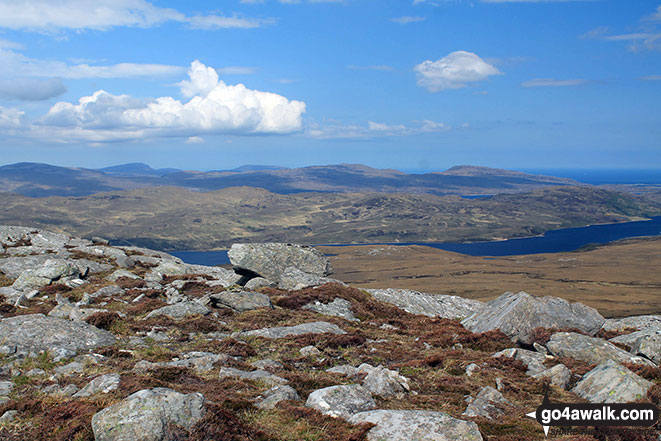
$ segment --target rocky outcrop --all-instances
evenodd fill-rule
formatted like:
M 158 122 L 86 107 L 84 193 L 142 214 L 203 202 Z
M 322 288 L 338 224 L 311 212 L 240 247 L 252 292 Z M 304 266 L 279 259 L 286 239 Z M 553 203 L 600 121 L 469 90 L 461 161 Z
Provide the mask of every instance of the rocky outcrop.
M 162 316 L 166 316 L 175 319 L 182 319 L 194 315 L 205 315 L 210 314 L 211 310 L 197 302 L 187 301 L 184 301 L 171 305 L 159 308 L 150 312 L 146 317 L 147 319 Z
M 519 348 L 509 348 L 492 355 L 492 357 L 497 358 L 502 357 L 509 358 L 513 358 L 522 362 L 528 367 L 527 373 L 529 375 L 534 375 L 546 370 L 544 363 L 546 360 L 546 356 L 538 352 L 528 350 Z
M 571 304 L 563 299 L 549 296 L 541 297 L 532 296 L 524 292 L 517 293 L 506 293 L 486 304 L 485 308 L 462 321 L 463 326 L 476 333 L 499 329 L 507 335 L 514 341 L 529 344 L 533 342 L 532 331 L 537 327 L 564 329 L 577 329 L 591 335 L 596 334 L 604 323 L 604 318 L 594 309 L 580 303 Z
M 242 312 L 260 308 L 266 308 L 273 309 L 273 306 L 269 297 L 263 294 L 254 292 L 240 291 L 224 291 L 224 292 L 210 295 L 210 300 L 215 307 L 224 307 L 229 308 L 237 312 Z
M 609 360 L 619 363 L 629 363 L 655 365 L 648 360 L 634 355 L 621 349 L 609 342 L 598 338 L 571 332 L 562 332 L 553 334 L 546 346 L 553 355 L 560 357 L 568 357 L 594 364 L 599 364 L 604 363 Z
M 538 373 L 531 375 L 535 378 L 540 379 L 548 379 L 549 383 L 556 386 L 566 390 L 570 382 L 572 373 L 564 364 L 559 364 L 547 369 L 546 369 Z
M 486 387 L 482 388 L 476 397 L 470 399 L 467 407 L 463 415 L 470 417 L 480 416 L 490 419 L 495 419 L 502 415 L 509 407 L 513 407 L 513 404 L 508 400 L 497 390 L 487 385 Z
M 357 384 L 345 385 L 333 386 L 317 390 L 311 393 L 306 402 L 306 407 L 314 408 L 326 415 L 347 419 L 355 414 L 369 410 L 374 409 L 376 404 L 369 390 Z
M 416 410 L 374 410 L 356 414 L 349 418 L 349 422 L 353 424 L 368 423 L 376 424 L 374 428 L 370 429 L 367 435 L 368 441 L 479 441 L 483 440 L 477 425 L 473 422 L 456 419 L 443 412 L 439 412 Z
M 410 290 L 389 288 L 387 289 L 366 289 L 374 298 L 380 301 L 392 304 L 410 313 L 428 316 L 453 319 L 467 317 L 483 309 L 485 304 L 476 300 L 466 299 L 456 296 L 428 294 Z
M 585 375 L 572 391 L 576 394 L 594 403 L 622 403 L 631 402 L 639 399 L 645 397 L 647 392 L 652 385 L 652 383 L 638 376 L 626 368 L 611 360 L 609 360 L 596 367 Z
M 278 286 L 281 289 L 294 291 L 322 285 L 328 283 L 336 283 L 345 284 L 338 280 L 307 273 L 295 267 L 287 267 L 280 276 Z
M 661 315 L 644 315 L 642 316 L 633 316 L 615 319 L 606 319 L 603 325 L 603 330 L 623 330 L 627 329 L 646 330 L 661 330 Z
M 73 356 L 79 351 L 114 344 L 116 339 L 111 333 L 97 328 L 84 322 L 78 322 L 45 316 L 41 314 L 34 314 L 7 318 L 0 320 L 0 353 L 11 356 L 35 356 L 41 351 L 47 351 L 64 356 Z
M 262 394 L 256 399 L 255 406 L 264 410 L 269 410 L 274 408 L 279 403 L 283 401 L 302 401 L 296 390 L 290 386 L 284 385 L 278 385 L 280 386 L 275 386 Z
M 311 310 L 323 315 L 326 315 L 340 317 L 350 321 L 359 321 L 354 315 L 351 308 L 351 304 L 348 300 L 337 298 L 328 303 L 323 303 L 316 301 L 307 304 L 303 306 L 303 309 Z
M 326 322 L 313 322 L 294 326 L 282 327 L 264 328 L 240 333 L 240 336 L 247 337 L 253 336 L 274 339 L 282 338 L 295 335 L 309 334 L 320 334 L 324 333 L 341 334 L 347 333 L 337 326 L 337 325 Z
M 118 388 L 120 381 L 120 374 L 105 374 L 107 375 L 102 375 L 94 379 L 79 391 L 72 395 L 75 397 L 86 397 L 98 393 L 107 393 Z
M 250 274 L 254 276 L 260 276 L 279 283 L 283 274 L 288 268 L 292 267 L 313 276 L 324 277 L 332 273 L 330 262 L 322 253 L 313 247 L 282 243 L 267 243 L 245 244 L 233 244 L 228 253 L 229 258 L 236 271 Z
M 178 426 L 189 429 L 205 415 L 205 399 L 200 393 L 182 394 L 167 388 L 155 388 L 142 390 L 131 395 L 122 401 L 95 414 L 92 419 L 92 427 L 96 441 L 163 441 L 171 439 L 170 434 L 170 425 Z
M 649 333 L 638 338 L 633 344 L 630 352 L 633 354 L 643 356 L 652 361 L 658 365 L 661 365 L 661 330 Z
M 272 386 L 275 385 L 283 385 L 287 383 L 287 380 L 263 370 L 247 371 L 229 367 L 221 367 L 219 373 L 219 378 L 223 378 L 230 377 L 244 379 L 244 380 L 259 381 Z

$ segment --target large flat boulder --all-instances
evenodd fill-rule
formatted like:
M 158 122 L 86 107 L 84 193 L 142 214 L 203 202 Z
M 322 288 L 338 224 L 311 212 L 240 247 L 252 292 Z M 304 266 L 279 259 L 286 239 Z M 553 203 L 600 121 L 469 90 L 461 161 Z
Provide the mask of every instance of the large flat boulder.
M 352 384 L 327 387 L 314 391 L 309 395 L 305 405 L 308 407 L 315 409 L 326 415 L 347 419 L 354 414 L 374 409 L 376 404 L 369 390 L 358 384 Z
M 205 416 L 205 399 L 200 393 L 182 394 L 167 388 L 155 388 L 138 391 L 122 401 L 95 414 L 92 419 L 92 427 L 96 441 L 161 441 L 171 439 L 170 432 L 170 424 L 188 429 Z
M 531 344 L 533 340 L 532 331 L 538 327 L 562 329 L 576 329 L 591 335 L 596 334 L 602 326 L 605 320 L 595 309 L 579 303 L 570 303 L 563 299 L 551 296 L 539 297 L 522 292 L 516 294 L 508 292 L 487 303 L 485 308 L 462 321 L 462 325 L 471 331 L 477 333 L 498 329 L 510 337 L 513 341 L 525 344 Z
M 335 334 L 346 334 L 346 332 L 334 324 L 326 322 L 312 322 L 293 326 L 283 327 L 264 328 L 250 331 L 245 331 L 240 334 L 242 337 L 246 337 L 254 336 L 275 339 L 298 335 L 307 334 L 309 333 L 314 334 L 330 333 Z
M 631 348 L 631 353 L 643 356 L 651 360 L 658 365 L 661 365 L 661 330 L 652 332 L 642 336 L 636 340 Z
M 211 302 L 217 307 L 226 307 L 238 312 L 242 312 L 260 308 L 274 309 L 269 297 L 261 293 L 245 291 L 225 291 L 220 293 L 210 295 Z
M 467 299 L 457 296 L 430 294 L 404 289 L 398 289 L 389 288 L 385 289 L 366 289 L 375 299 L 392 304 L 410 313 L 435 317 L 454 319 L 467 317 L 483 309 L 485 305 L 484 303 L 476 300 Z
M 599 364 L 604 363 L 609 360 L 619 363 L 627 363 L 644 364 L 653 366 L 655 364 L 644 358 L 636 356 L 602 339 L 572 332 L 560 332 L 552 335 L 546 346 L 553 355 L 559 357 L 568 357 L 594 364 Z
M 47 317 L 42 314 L 34 314 L 7 318 L 0 320 L 0 353 L 9 355 L 26 356 L 36 355 L 41 351 L 68 352 L 74 354 L 79 351 L 115 344 L 115 337 L 110 332 L 97 328 L 84 322 L 73 321 L 51 317 Z
M 327 283 L 336 283 L 345 284 L 338 280 L 326 277 L 322 277 L 317 275 L 308 273 L 294 267 L 288 267 L 280 276 L 278 287 L 285 290 L 298 290 L 323 285 Z
M 653 384 L 632 372 L 628 369 L 609 359 L 584 375 L 583 379 L 571 391 L 593 403 L 625 403 L 635 401 L 646 396 L 646 393 Z
M 503 415 L 509 407 L 513 407 L 513 404 L 508 400 L 497 390 L 490 386 L 487 386 L 482 388 L 475 398 L 471 398 L 463 415 L 470 417 L 480 416 L 489 419 L 495 419 Z
M 370 423 L 377 425 L 368 431 L 367 436 L 368 441 L 479 441 L 483 439 L 476 423 L 454 418 L 443 412 L 415 410 L 373 410 L 356 414 L 349 418 L 349 422 L 353 424 Z
M 661 315 L 643 315 L 641 316 L 633 316 L 615 319 L 606 319 L 603 325 L 603 330 L 622 330 L 630 328 L 641 330 L 661 330 Z
M 332 271 L 329 259 L 318 250 L 310 246 L 282 243 L 261 243 L 249 244 L 240 243 L 233 244 L 228 254 L 231 263 L 237 271 L 257 275 L 279 283 L 282 275 L 288 267 L 293 267 L 305 273 L 320 277 L 328 276 Z

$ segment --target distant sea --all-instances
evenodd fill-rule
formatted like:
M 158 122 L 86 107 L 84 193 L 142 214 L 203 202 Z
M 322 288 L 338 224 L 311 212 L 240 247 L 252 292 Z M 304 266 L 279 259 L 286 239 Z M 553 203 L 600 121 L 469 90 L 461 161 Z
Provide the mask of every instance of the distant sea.
M 393 243 L 384 245 L 423 245 L 474 256 L 499 256 L 563 252 L 573 251 L 589 244 L 601 244 L 626 238 L 645 236 L 654 236 L 661 235 L 661 215 L 648 221 L 640 221 L 562 229 L 549 231 L 542 236 L 497 241 L 470 243 Z M 218 265 L 230 263 L 226 251 L 179 251 L 170 253 L 180 258 L 186 263 L 208 265 Z M 353 244 L 341 244 L 333 246 L 347 246 Z
M 580 182 L 594 185 L 611 184 L 656 184 L 661 185 L 661 169 L 657 170 L 597 169 L 520 169 L 519 171 L 531 174 L 535 174 L 560 177 L 573 179 Z

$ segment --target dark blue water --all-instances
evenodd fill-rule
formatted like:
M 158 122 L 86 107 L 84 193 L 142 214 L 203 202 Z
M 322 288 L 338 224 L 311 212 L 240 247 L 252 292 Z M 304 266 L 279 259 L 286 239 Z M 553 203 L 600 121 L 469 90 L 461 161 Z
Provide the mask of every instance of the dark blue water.
M 569 178 L 580 182 L 594 185 L 609 184 L 661 184 L 661 169 L 636 170 L 618 169 L 521 169 L 527 173 Z
M 524 238 L 499 241 L 468 243 L 393 243 L 380 245 L 423 245 L 454 252 L 475 256 L 501 256 L 545 253 L 566 252 L 575 250 L 589 244 L 602 244 L 626 238 L 645 236 L 654 236 L 661 235 L 661 215 L 649 221 L 641 221 L 563 229 L 550 231 L 539 237 Z M 213 265 L 230 264 L 226 251 L 181 251 L 170 253 L 191 264 Z M 353 244 L 343 244 L 331 246 L 348 246 Z

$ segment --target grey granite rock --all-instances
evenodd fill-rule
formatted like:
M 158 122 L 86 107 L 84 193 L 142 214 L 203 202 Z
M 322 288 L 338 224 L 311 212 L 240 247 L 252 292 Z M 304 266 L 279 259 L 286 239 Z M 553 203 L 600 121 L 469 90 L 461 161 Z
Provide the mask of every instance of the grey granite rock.
M 646 396 L 647 391 L 652 385 L 652 383 L 638 376 L 626 368 L 611 360 L 609 360 L 599 365 L 589 372 L 585 374 L 583 378 L 572 391 L 581 397 L 586 399 L 594 403 L 623 403 L 635 401 Z
M 528 344 L 532 344 L 532 331 L 537 327 L 564 329 L 572 328 L 577 329 L 592 335 L 598 332 L 604 322 L 604 318 L 594 309 L 580 303 L 571 304 L 563 299 L 549 296 L 541 297 L 532 296 L 524 292 L 519 292 L 518 294 L 506 293 L 487 303 L 485 308 L 462 321 L 462 325 L 471 331 L 477 333 L 499 329 L 507 335 L 514 341 Z
M 389 288 L 387 289 L 366 289 L 375 299 L 392 304 L 410 313 L 435 317 L 454 319 L 467 317 L 483 309 L 485 304 L 481 302 L 456 296 L 429 294 L 410 290 Z
M 97 328 L 84 322 L 76 322 L 57 318 L 47 317 L 41 314 L 11 317 L 0 320 L 0 352 L 10 355 L 22 356 L 35 355 L 42 351 L 49 351 L 53 353 L 74 354 L 81 350 L 87 350 L 97 347 L 115 344 L 115 338 L 111 333 Z
M 335 316 L 343 318 L 350 321 L 359 321 L 354 315 L 351 308 L 351 304 L 348 300 L 337 298 L 331 302 L 325 304 L 318 301 L 311 302 L 303 306 L 302 308 L 314 311 L 323 315 Z
M 95 414 L 92 419 L 92 427 L 96 441 L 162 441 L 170 439 L 169 426 L 171 424 L 189 429 L 205 415 L 205 399 L 200 393 L 182 394 L 167 388 L 155 388 L 138 391 L 122 401 Z
M 538 373 L 531 375 L 535 378 L 540 379 L 548 378 L 551 384 L 557 386 L 563 389 L 566 389 L 571 379 L 572 372 L 563 364 L 559 364 Z
M 620 363 L 626 362 L 640 364 L 653 365 L 655 364 L 646 359 L 641 357 L 635 356 L 628 352 L 621 349 L 609 342 L 598 338 L 571 332 L 560 332 L 552 335 L 551 339 L 547 342 L 546 346 L 554 356 L 563 357 L 568 357 L 594 364 L 600 364 L 610 360 Z
M 255 406 L 264 410 L 269 410 L 274 408 L 280 401 L 302 401 L 296 390 L 290 386 L 284 385 L 278 385 L 280 386 L 275 386 L 262 394 L 256 399 Z
M 147 314 L 146 319 L 161 316 L 166 316 L 175 319 L 182 319 L 194 315 L 206 315 L 211 312 L 208 308 L 196 302 L 187 301 L 184 301 L 156 309 Z
M 259 381 L 271 386 L 276 385 L 283 385 L 287 383 L 287 380 L 263 370 L 247 371 L 229 367 L 221 367 L 219 371 L 219 378 L 233 377 L 253 381 Z
M 374 410 L 356 414 L 349 418 L 349 422 L 353 424 L 370 423 L 377 425 L 368 431 L 367 436 L 368 441 L 479 441 L 483 439 L 476 423 L 454 418 L 443 412 L 415 410 Z
M 390 370 L 382 366 L 378 366 L 370 371 L 361 384 L 374 395 L 379 397 L 386 398 L 395 395 L 401 395 L 410 391 L 410 387 L 407 379 L 394 370 Z
M 213 305 L 217 307 L 226 307 L 238 312 L 242 312 L 260 308 L 266 308 L 273 309 L 273 306 L 269 297 L 263 294 L 245 291 L 225 291 L 220 293 L 209 295 L 210 299 Z
M 353 415 L 362 412 L 370 410 L 375 408 L 376 404 L 370 392 L 365 388 L 357 384 L 345 385 L 333 386 L 313 391 L 309 396 L 306 402 L 306 407 L 314 408 L 326 415 L 347 419 Z
M 476 397 L 470 401 L 463 415 L 470 417 L 481 416 L 490 419 L 495 419 L 504 414 L 508 407 L 512 407 L 514 405 L 508 400 L 497 390 L 489 386 L 487 386 L 482 388 Z
M 281 275 L 278 285 L 279 289 L 290 290 L 298 290 L 323 285 L 327 283 L 339 283 L 344 285 L 344 283 L 338 280 L 307 273 L 297 268 L 291 267 L 287 267 Z
M 513 358 L 522 362 L 528 367 L 527 375 L 534 375 L 545 370 L 544 362 L 546 361 L 546 356 L 541 353 L 520 348 L 509 348 L 491 355 L 495 358 L 504 357 L 509 358 Z
M 655 331 L 642 336 L 635 341 L 631 348 L 630 353 L 643 356 L 649 359 L 658 365 L 661 365 L 661 330 Z
M 292 267 L 309 274 L 321 277 L 328 276 L 332 272 L 330 261 L 319 251 L 313 247 L 282 243 L 261 243 L 249 244 L 239 243 L 233 244 L 228 253 L 230 261 L 234 267 L 240 271 L 247 271 L 276 282 L 280 282 L 281 276 L 287 268 Z
M 98 393 L 107 393 L 118 388 L 120 381 L 120 374 L 105 374 L 107 375 L 102 375 L 94 379 L 80 390 L 72 396 L 76 398 L 89 396 Z
M 264 328 L 250 331 L 241 332 L 239 335 L 243 337 L 248 337 L 252 336 L 277 339 L 295 335 L 300 335 L 309 333 L 316 334 L 328 333 L 339 334 L 345 334 L 347 333 L 337 326 L 337 325 L 326 322 L 313 322 L 293 326 L 283 327 Z
M 247 290 L 256 290 L 263 287 L 275 288 L 277 287 L 277 283 L 271 281 L 265 278 L 261 277 L 256 277 L 249 280 L 244 286 Z
M 603 326 L 603 330 L 622 330 L 630 328 L 641 330 L 661 330 L 661 315 L 643 315 L 641 316 L 633 316 L 616 319 L 606 319 Z

